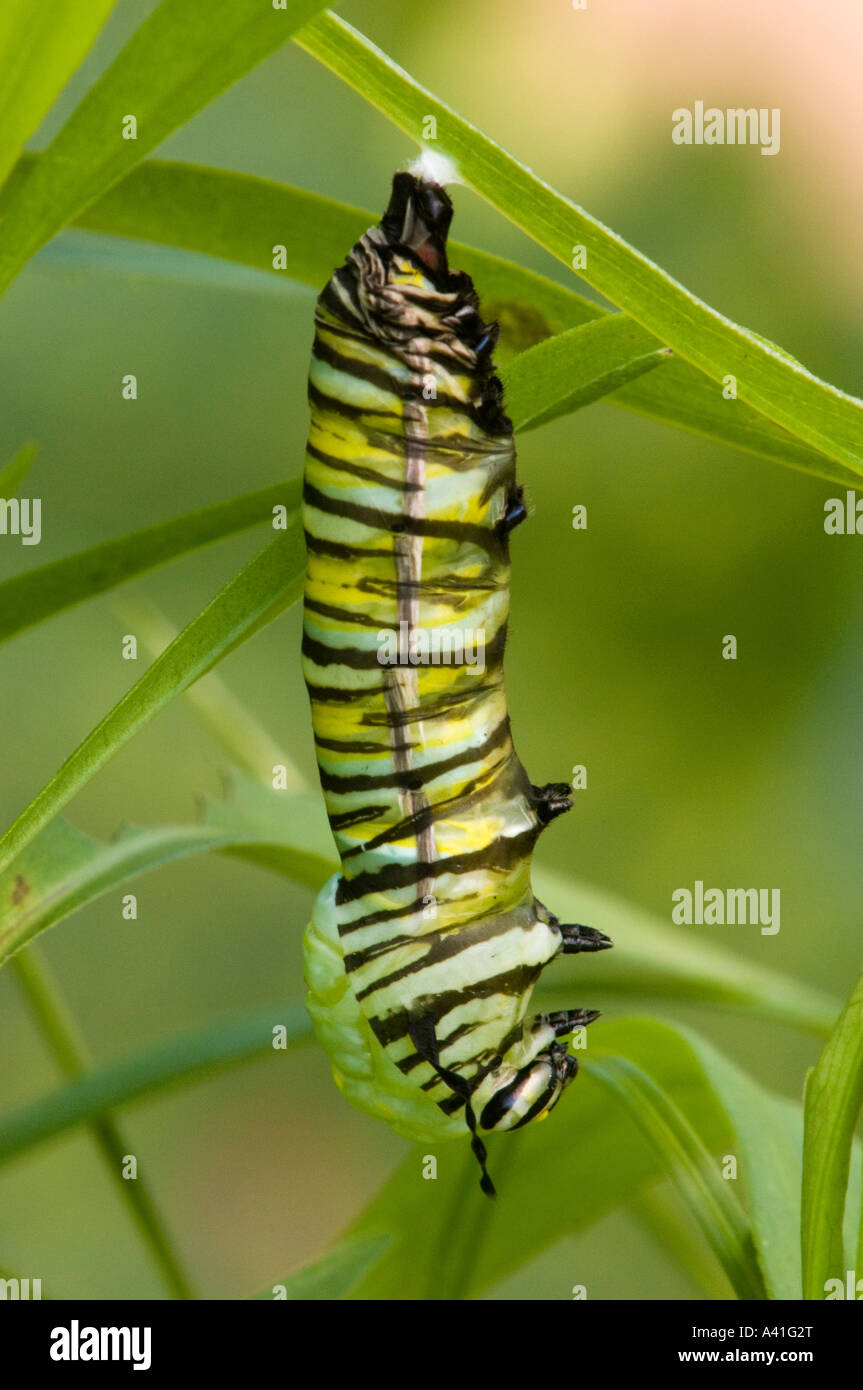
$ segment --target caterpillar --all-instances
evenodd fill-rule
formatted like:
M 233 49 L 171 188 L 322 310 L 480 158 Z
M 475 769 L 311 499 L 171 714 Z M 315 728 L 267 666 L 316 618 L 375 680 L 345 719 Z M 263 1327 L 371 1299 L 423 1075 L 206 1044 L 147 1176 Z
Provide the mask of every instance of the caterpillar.
M 545 965 L 559 953 L 597 951 L 612 944 L 601 931 L 562 923 L 533 896 L 530 859 L 540 831 L 571 805 L 568 783 L 533 786 L 513 749 L 502 677 L 509 607 L 509 532 L 527 515 L 523 492 L 516 480 L 513 432 L 492 358 L 499 328 L 482 320 L 472 280 L 448 267 L 446 241 L 453 210 L 449 194 L 421 162 L 416 172 L 398 172 L 384 217 L 356 243 L 317 300 L 309 383 L 310 425 L 304 474 L 303 515 L 307 552 L 302 651 L 321 785 L 342 868 L 321 890 L 304 938 L 307 1003 L 318 1039 L 330 1056 L 335 1081 L 347 1099 L 413 1141 L 432 1142 L 469 1133 L 485 1192 L 494 1195 L 482 1132 L 514 1130 L 549 1114 L 578 1069 L 563 1039 L 599 1015 L 583 1008 L 526 1017 L 531 991 Z

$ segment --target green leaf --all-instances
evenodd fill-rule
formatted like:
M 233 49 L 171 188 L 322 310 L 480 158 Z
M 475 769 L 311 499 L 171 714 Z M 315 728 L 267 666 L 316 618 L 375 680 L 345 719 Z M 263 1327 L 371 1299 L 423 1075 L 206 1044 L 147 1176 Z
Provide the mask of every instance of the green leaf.
M 304 566 L 304 550 L 298 516 L 292 515 L 292 526 L 241 570 L 178 637 L 75 750 L 37 796 L 27 806 L 0 839 L 0 872 L 4 871 L 37 835 L 118 751 L 180 693 L 300 596 Z
M 670 927 L 655 915 L 597 887 L 536 864 L 533 871 L 537 894 L 562 920 L 585 921 L 609 933 L 616 948 L 591 959 L 591 981 L 604 995 L 637 996 L 712 1005 L 827 1035 L 840 1008 L 837 1001 L 776 971 L 768 970 L 680 928 Z M 239 775 L 231 778 L 231 795 L 227 802 L 208 807 L 206 825 L 236 836 L 240 856 L 283 872 L 285 850 L 302 856 L 299 879 L 317 889 L 337 867 L 321 796 L 314 794 L 294 798 Z M 578 971 L 570 962 L 559 961 L 553 988 L 559 992 Z M 252 849 L 242 842 L 251 836 L 256 842 Z
M 58 817 L 49 824 L 0 877 L 0 964 L 39 933 L 90 902 L 149 869 L 166 864 L 179 857 L 220 847 L 220 835 L 202 826 L 169 826 L 150 829 L 127 827 L 110 844 L 98 841 Z
M 115 4 L 115 0 L 90 0 L 83 6 L 79 0 L 5 0 L 0 12 L 0 185 L 4 182 L 27 139 L 35 132 L 62 89 L 83 60 Z
M 803 1297 L 810 1300 L 823 1300 L 827 1279 L 839 1278 L 844 1284 L 846 1271 L 843 1240 L 843 1213 L 845 1209 L 853 1135 L 863 1099 L 863 979 L 861 975 L 814 1069 L 808 1074 L 805 1095 L 805 1127 L 802 1196 L 802 1223 Z
M 0 470 L 0 507 L 4 500 L 15 497 L 34 463 L 39 448 L 31 442 L 22 447 L 12 460 Z
M 726 1300 L 734 1297 L 734 1292 L 725 1276 L 679 1198 L 670 1180 L 665 1179 L 654 1187 L 643 1190 L 629 1204 L 628 1210 L 656 1243 L 664 1249 L 677 1268 L 688 1277 L 708 1300 Z
M 685 360 L 700 369 L 718 385 L 729 375 L 736 377 L 738 397 L 812 447 L 863 476 L 863 403 L 818 379 L 783 352 L 715 311 L 590 215 L 548 186 L 481 132 L 425 90 L 355 29 L 329 12 L 308 24 L 297 37 L 297 42 L 419 143 L 423 124 L 432 115 L 438 120 L 436 148 L 455 160 L 462 178 L 494 207 L 569 267 L 575 245 L 587 251 L 583 278 Z M 733 414 L 737 401 L 723 402 Z
M 655 1083 L 647 1073 L 626 1058 L 611 1056 L 590 1060 L 590 1071 L 624 1103 L 641 1131 L 657 1151 L 684 1198 L 694 1221 L 698 1224 L 740 1299 L 763 1299 L 765 1295 L 749 1223 L 731 1188 L 721 1179 L 711 1156 L 692 1127 L 664 1089 Z
M 857 469 L 846 468 L 803 444 L 742 401 L 725 401 L 703 374 L 678 358 L 674 358 L 662 371 L 644 381 L 637 380 L 617 392 L 610 402 L 662 422 L 766 458 L 779 465 L 846 487 L 855 487 L 860 483 Z
M 223 293 L 289 302 L 306 298 L 302 287 L 287 276 L 279 279 L 275 273 L 265 274 L 242 265 L 180 249 L 153 246 L 144 241 L 94 236 L 73 226 L 66 228 L 37 253 L 30 264 L 37 277 L 46 276 L 56 283 L 76 279 L 100 277 L 108 290 L 115 283 L 129 290 L 154 287 L 177 288 L 219 295 Z
M 183 698 L 194 711 L 203 727 L 212 735 L 234 766 L 256 779 L 271 782 L 276 765 L 284 768 L 284 785 L 280 790 L 289 795 L 308 791 L 305 782 L 292 760 L 246 707 L 234 696 L 225 683 L 216 673 L 211 672 L 185 690 Z M 124 623 L 127 631 L 133 630 L 139 645 L 152 657 L 159 656 L 177 637 L 178 631 L 152 602 L 138 594 L 115 600 L 112 605 Z
M 131 1056 L 99 1067 L 0 1117 L 0 1163 L 4 1163 L 52 1137 L 144 1097 L 209 1075 L 257 1056 L 273 1055 L 273 1027 L 285 1027 L 288 1046 L 303 1044 L 312 1038 L 312 1027 L 302 1003 L 279 1004 L 238 1019 L 228 1020 L 164 1041 Z
M 389 1236 L 374 1236 L 346 1240 L 315 1262 L 285 1279 L 271 1289 L 264 1290 L 255 1296 L 256 1300 L 321 1301 L 341 1300 L 348 1295 L 360 1279 L 378 1260 L 390 1243 Z
M 547 1122 L 512 1135 L 490 1137 L 490 1168 L 499 1190 L 498 1204 L 484 1202 L 476 1189 L 476 1163 L 453 1153 L 453 1145 L 439 1146 L 435 1206 L 441 1215 L 432 1223 L 421 1171 L 427 1145 L 417 1149 L 354 1225 L 353 1232 L 391 1231 L 395 1245 L 356 1291 L 361 1298 L 445 1298 L 479 1296 L 566 1234 L 584 1230 L 619 1205 L 628 1205 L 667 1171 L 672 1153 L 678 1170 L 688 1171 L 700 1222 L 710 1213 L 720 1222 L 729 1247 L 742 1261 L 737 1277 L 762 1299 L 765 1293 L 752 1262 L 750 1230 L 771 1298 L 799 1298 L 799 1259 L 793 1255 L 799 1193 L 789 1183 L 800 1168 L 801 1108 L 765 1091 L 696 1033 L 652 1019 L 635 1018 L 593 1025 L 578 1080 Z M 747 1197 L 748 1222 L 737 1202 L 727 1204 L 728 1183 L 719 1177 L 722 1155 L 738 1154 Z M 608 1102 L 610 1076 L 630 1092 L 626 1108 Z M 593 1296 L 587 1270 L 574 1267 L 570 1276 Z M 772 1143 L 767 1133 L 778 1120 L 780 1132 Z
M 488 1136 L 489 1168 L 500 1195 L 492 1204 L 478 1188 L 478 1168 L 466 1141 L 416 1147 L 352 1228 L 352 1234 L 393 1234 L 393 1245 L 355 1291 L 363 1299 L 443 1300 L 479 1296 L 568 1234 L 584 1231 L 662 1175 L 665 1164 L 653 1145 L 643 1136 L 627 1109 L 610 1101 L 606 1086 L 593 1075 L 589 1061 L 595 1053 L 623 1055 L 642 1068 L 667 1092 L 710 1152 L 720 1150 L 733 1139 L 728 1122 L 687 1042 L 668 1025 L 643 1018 L 593 1024 L 582 1073 L 548 1121 L 509 1135 Z M 572 1283 L 586 1284 L 588 1298 L 600 1296 L 591 1286 L 589 1270 L 575 1264 L 559 1297 L 570 1299 Z M 426 1154 L 437 1157 L 437 1181 L 424 1182 L 421 1171 Z
M 378 216 L 293 187 L 234 172 L 151 160 L 136 169 L 77 218 L 75 226 L 103 233 L 149 240 L 227 259 L 262 271 L 262 283 L 278 283 L 284 275 L 319 289 L 349 248 Z M 657 376 L 630 382 L 614 393 L 611 403 L 830 481 L 853 486 L 858 476 L 804 445 L 740 400 L 728 403 L 707 376 L 678 358 L 672 358 Z M 457 243 L 451 243 L 451 262 L 474 278 L 486 314 L 501 321 L 501 359 L 560 331 L 608 316 L 609 311 L 573 291 L 510 262 Z M 272 269 L 272 246 L 286 246 L 286 271 Z M 14 178 L 26 178 L 33 157 L 23 158 Z
M 227 780 L 224 802 L 204 798 L 201 823 L 147 828 L 126 824 L 110 842 L 99 841 L 59 817 L 51 821 L 0 877 L 0 965 L 34 937 L 96 899 L 141 875 L 179 859 L 207 852 L 222 852 L 254 862 L 316 889 L 333 873 L 331 837 L 316 793 L 294 796 L 264 788 L 237 772 Z M 316 844 L 311 835 L 298 833 L 311 825 L 317 829 Z M 306 848 L 293 847 L 304 837 Z
M 92 1139 L 105 1164 L 105 1169 L 150 1251 L 171 1298 L 186 1300 L 194 1297 L 191 1284 L 162 1217 L 146 1176 L 140 1173 L 133 1183 L 124 1178 L 124 1160 L 130 1146 L 110 1114 L 103 1114 L 89 1125 Z M 36 1030 L 56 1064 L 67 1079 L 80 1078 L 90 1070 L 90 1058 L 87 1046 L 60 987 L 36 947 L 16 955 L 12 963 L 12 970 Z
M 292 36 L 303 23 L 322 8 L 321 0 L 286 0 L 286 9 L 277 9 L 262 0 L 234 0 L 228 5 L 202 5 L 199 0 L 162 0 L 87 94 L 7 204 L 0 250 L 0 294 L 4 291 L 31 255 L 63 226 L 120 179 L 178 127 Z M 128 115 L 137 121 L 137 138 L 124 138 L 123 123 Z
M 203 546 L 270 519 L 274 505 L 283 505 L 290 511 L 298 507 L 301 489 L 299 481 L 291 480 L 190 512 L 105 542 L 18 575 L 0 583 L 0 643 L 55 614 Z
M 587 405 L 669 360 L 670 349 L 651 350 L 656 340 L 624 315 L 613 315 L 566 331 L 530 348 L 515 358 L 501 373 L 506 395 L 506 408 L 516 430 L 531 429 Z
M 207 852 L 222 852 L 273 870 L 317 890 L 337 868 L 322 799 L 317 792 L 297 794 L 277 790 L 235 770 L 227 780 L 225 799 L 216 803 L 204 798 L 203 824 L 147 829 L 129 826 L 107 846 L 62 822 L 52 822 L 0 877 L 0 962 L 35 935 L 121 883 L 181 856 Z M 781 974 L 755 966 L 731 952 L 668 926 L 655 916 L 600 889 L 537 866 L 533 877 L 540 896 L 567 920 L 587 920 L 609 931 L 616 949 L 591 961 L 591 981 L 604 996 L 665 998 L 676 1002 L 707 1004 L 827 1034 L 839 1007 L 834 1001 Z M 571 966 L 559 961 L 552 988 L 565 990 Z M 538 1004 L 551 991 L 538 990 Z
M 228 782 L 228 795 L 220 802 L 206 801 L 205 826 L 225 838 L 225 852 L 280 873 L 317 891 L 337 868 L 332 839 L 319 791 L 292 795 L 233 772 Z
M 149 160 L 134 169 L 103 196 L 75 217 L 74 224 L 79 229 L 171 246 L 228 260 L 262 272 L 275 284 L 287 278 L 320 290 L 353 244 L 381 216 L 293 186 L 233 171 L 170 161 Z M 607 315 L 606 309 L 569 289 L 507 260 L 452 241 L 449 250 L 453 265 L 469 273 L 476 282 L 486 311 L 501 312 L 504 352 L 537 342 L 553 333 Z M 42 157 L 25 154 L 0 197 L 0 215 L 5 211 Z M 273 245 L 284 245 L 286 269 L 276 271 L 273 266 Z
M 598 955 L 590 961 L 591 986 L 602 994 L 650 997 L 682 1002 L 686 1000 L 741 1012 L 827 1035 L 840 1008 L 836 1000 L 796 980 L 765 968 L 705 939 L 692 929 L 670 926 L 656 915 L 599 888 L 536 864 L 533 875 L 537 895 L 561 920 L 584 922 L 605 931 L 614 941 L 615 949 Z M 565 965 L 558 967 L 566 982 Z
M 738 1172 L 745 1190 L 759 1262 L 769 1298 L 783 1300 L 801 1299 L 801 1270 L 799 1229 L 803 1134 L 802 1107 L 770 1093 L 705 1040 L 686 1028 L 680 1028 L 702 1065 L 714 1091 L 726 1111 L 735 1134 L 735 1145 L 731 1152 L 738 1161 Z
M 856 1257 L 854 1263 L 855 1270 L 863 1270 L 863 1174 L 859 1154 L 856 1173 L 857 1185 L 857 1203 L 858 1221 L 856 1235 Z M 853 1220 L 853 1211 L 850 1202 L 846 1202 L 846 1223 L 849 1217 Z M 848 1241 L 849 1250 L 854 1249 L 853 1239 Z M 852 1173 L 852 1182 L 855 1175 Z M 849 1183 L 849 1193 L 851 1185 Z

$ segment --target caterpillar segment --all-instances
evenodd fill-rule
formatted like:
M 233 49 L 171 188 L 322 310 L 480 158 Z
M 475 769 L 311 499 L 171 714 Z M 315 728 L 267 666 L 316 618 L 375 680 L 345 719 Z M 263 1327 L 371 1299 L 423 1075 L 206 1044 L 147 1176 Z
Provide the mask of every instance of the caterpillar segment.
M 504 687 L 503 656 L 509 609 L 509 533 L 526 515 L 516 475 L 512 430 L 492 361 L 498 326 L 483 322 L 471 279 L 448 268 L 445 242 L 453 210 L 445 189 L 421 176 L 399 172 L 382 222 L 362 237 L 318 298 L 309 385 L 311 418 L 304 478 L 303 512 L 308 552 L 302 649 L 321 783 L 342 867 L 320 893 L 304 940 L 309 1012 L 343 1095 L 408 1138 L 429 1143 L 470 1132 L 489 1192 L 481 1131 L 511 1130 L 546 1116 L 577 1072 L 563 1039 L 597 1015 L 583 1010 L 527 1017 L 530 994 L 543 968 L 559 953 L 603 950 L 611 941 L 593 928 L 562 924 L 533 896 L 530 858 L 541 830 L 571 805 L 568 784 L 532 785 L 513 748 Z

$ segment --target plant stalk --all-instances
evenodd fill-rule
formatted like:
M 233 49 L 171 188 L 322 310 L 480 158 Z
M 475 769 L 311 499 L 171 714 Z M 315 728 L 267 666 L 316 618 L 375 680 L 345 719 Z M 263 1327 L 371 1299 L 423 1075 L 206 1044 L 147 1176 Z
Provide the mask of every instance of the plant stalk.
M 82 1075 L 89 1069 L 89 1056 L 81 1034 L 64 998 L 45 961 L 32 944 L 27 950 L 16 953 L 9 962 L 40 1034 L 64 1076 L 71 1079 Z M 174 1299 L 191 1300 L 194 1294 L 143 1179 L 127 1180 L 122 1177 L 123 1158 L 129 1149 L 112 1117 L 108 1114 L 89 1120 L 89 1127 L 133 1217 L 153 1256 Z

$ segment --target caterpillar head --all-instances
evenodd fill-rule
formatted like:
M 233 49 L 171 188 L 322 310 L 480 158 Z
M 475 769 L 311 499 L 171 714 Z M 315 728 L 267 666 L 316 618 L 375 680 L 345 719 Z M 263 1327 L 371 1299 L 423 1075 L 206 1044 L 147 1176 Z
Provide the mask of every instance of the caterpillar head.
M 513 1074 L 511 1069 L 503 1069 L 499 1082 L 479 1111 L 479 1124 L 482 1129 L 500 1131 L 513 1130 L 531 1122 L 545 1118 L 577 1073 L 578 1065 L 576 1058 L 568 1053 L 564 1045 L 554 1042 L 547 1050 L 541 1053 L 527 1066 Z M 481 1089 L 486 1093 L 487 1083 Z

